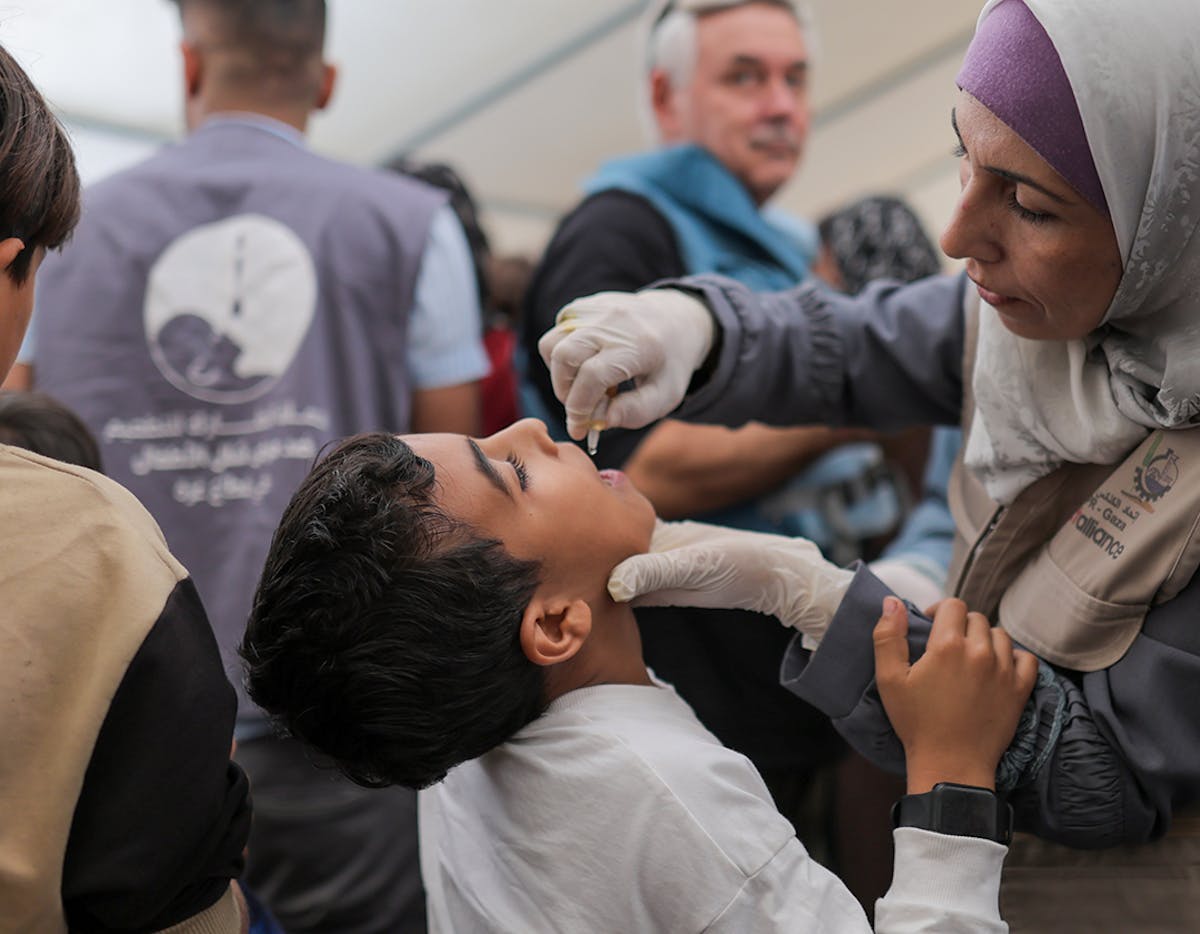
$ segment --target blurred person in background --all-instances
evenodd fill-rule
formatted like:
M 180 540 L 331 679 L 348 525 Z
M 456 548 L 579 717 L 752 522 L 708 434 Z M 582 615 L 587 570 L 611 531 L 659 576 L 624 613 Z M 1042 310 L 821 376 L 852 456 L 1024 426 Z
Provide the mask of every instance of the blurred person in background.
M 535 264 L 527 257 L 519 254 L 489 257 L 488 275 L 490 286 L 489 302 L 485 310 L 485 327 L 484 340 L 493 364 L 493 371 L 485 384 L 487 388 L 484 403 L 484 434 L 494 433 L 521 418 L 520 400 L 522 391 L 520 373 L 527 369 L 527 364 L 518 362 L 520 353 L 518 339 L 525 298 L 532 279 Z
M 563 412 L 535 348 L 538 339 L 569 300 L 598 291 L 639 289 L 665 277 L 720 271 L 754 288 L 781 290 L 806 279 L 819 250 L 814 226 L 768 205 L 799 167 L 809 128 L 810 53 L 806 23 L 795 5 L 785 0 L 684 0 L 663 5 L 650 30 L 643 80 L 660 147 L 605 164 L 585 185 L 586 198 L 560 222 L 530 286 L 522 332 L 534 397 L 548 426 L 561 432 Z M 879 530 L 895 531 L 901 497 L 875 446 L 849 453 L 804 492 L 802 503 L 770 497 L 816 458 L 861 433 L 817 428 L 776 429 L 752 424 L 736 430 L 666 421 L 644 431 L 603 432 L 596 459 L 599 467 L 621 467 L 665 519 L 696 517 L 726 525 L 820 538 L 814 522 L 827 532 L 825 546 L 844 543 L 851 561 Z M 825 718 L 778 686 L 778 664 L 789 638 L 774 622 L 746 611 L 638 609 L 645 656 L 658 675 L 673 685 L 721 741 L 751 758 L 806 844 L 827 859 L 828 782 L 813 778 L 843 753 L 843 746 Z M 843 535 L 833 535 L 855 520 L 861 525 Z
M 941 598 L 952 554 L 954 527 L 945 496 L 950 469 L 961 444 L 961 432 L 956 428 L 941 427 L 931 430 L 919 427 L 880 437 L 888 462 L 899 466 L 910 479 L 921 500 L 907 516 L 898 534 L 887 544 L 872 570 L 918 606 L 926 606 Z M 818 223 L 821 240 L 820 254 L 813 270 L 814 274 L 847 295 L 857 295 L 868 283 L 881 279 L 910 283 L 941 272 L 941 254 L 911 207 L 894 196 L 868 195 L 823 216 Z
M 835 288 L 853 296 L 873 280 L 890 278 L 912 281 L 941 271 L 941 254 L 911 207 L 898 197 L 885 195 L 868 195 L 830 212 L 818 220 L 820 251 L 812 271 Z
M 392 173 L 342 165 L 309 151 L 304 138 L 311 116 L 329 103 L 337 74 L 324 59 L 325 0 L 179 0 L 187 139 L 86 191 L 82 222 L 70 247 L 47 263 L 37 311 L 32 356 L 34 382 L 75 409 L 100 440 L 109 474 L 133 490 L 157 518 L 205 600 L 228 669 L 241 689 L 236 650 L 271 536 L 290 494 L 327 441 L 363 430 L 479 432 L 478 380 L 488 373 L 471 255 L 461 226 L 442 192 Z M 257 807 L 245 877 L 289 931 L 393 932 L 424 929 L 424 899 L 419 877 L 414 796 L 405 790 L 365 790 L 312 763 L 294 740 L 272 736 L 265 716 L 240 694 L 237 758 L 251 778 Z
M 0 391 L 0 443 L 22 448 L 52 459 L 102 472 L 102 460 L 96 439 L 76 414 L 49 395 L 34 391 L 10 391 Z
M 388 168 L 445 190 L 449 195 L 451 205 L 463 226 L 471 251 L 483 320 L 482 340 L 492 368 L 480 383 L 482 435 L 491 435 L 518 419 L 515 321 L 531 272 L 524 258 L 498 258 L 492 252 L 489 239 L 480 219 L 477 204 L 465 182 L 456 170 L 443 163 L 418 161 L 405 156 L 387 162 Z

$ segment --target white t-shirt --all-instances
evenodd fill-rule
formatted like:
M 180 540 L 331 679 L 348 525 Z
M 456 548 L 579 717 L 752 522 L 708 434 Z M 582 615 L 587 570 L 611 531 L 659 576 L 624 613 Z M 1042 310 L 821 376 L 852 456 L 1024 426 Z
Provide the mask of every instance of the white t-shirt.
M 546 713 L 501 746 L 452 770 L 444 781 L 419 795 L 421 860 L 431 928 L 435 934 L 486 932 L 621 932 L 684 932 L 871 931 L 861 907 L 837 877 L 810 858 L 749 760 L 720 744 L 669 686 L 604 685 L 572 691 L 553 702 Z M 903 875 L 878 905 L 879 931 L 1005 931 L 996 907 L 1000 868 L 1006 849 L 992 842 L 905 829 L 896 832 L 897 861 L 906 860 Z

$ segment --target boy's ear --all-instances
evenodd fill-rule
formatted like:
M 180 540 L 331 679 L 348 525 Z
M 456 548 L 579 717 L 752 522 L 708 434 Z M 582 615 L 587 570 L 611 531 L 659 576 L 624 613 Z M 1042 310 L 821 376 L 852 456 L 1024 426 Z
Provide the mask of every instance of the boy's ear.
M 567 661 L 576 654 L 590 635 L 592 623 L 591 608 L 585 600 L 547 599 L 536 594 L 525 610 L 520 627 L 520 641 L 523 652 L 530 661 L 539 666 L 551 666 Z
M 21 239 L 14 237 L 10 237 L 0 241 L 0 270 L 7 270 L 25 248 L 25 244 Z

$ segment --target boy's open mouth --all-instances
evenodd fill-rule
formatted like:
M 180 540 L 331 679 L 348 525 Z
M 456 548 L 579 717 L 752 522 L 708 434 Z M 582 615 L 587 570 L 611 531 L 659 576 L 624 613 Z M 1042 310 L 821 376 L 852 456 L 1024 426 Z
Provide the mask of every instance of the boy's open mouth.
M 613 469 L 608 469 L 597 472 L 602 481 L 611 487 L 618 487 L 627 482 L 627 478 L 622 471 Z

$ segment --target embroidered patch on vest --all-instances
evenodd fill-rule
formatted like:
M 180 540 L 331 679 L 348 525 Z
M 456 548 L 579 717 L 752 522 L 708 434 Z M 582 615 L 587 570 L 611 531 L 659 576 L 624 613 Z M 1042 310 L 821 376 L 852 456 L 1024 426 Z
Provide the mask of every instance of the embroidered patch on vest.
M 1147 511 L 1154 512 L 1150 504 L 1156 502 L 1172 490 L 1179 477 L 1179 458 L 1173 448 L 1168 447 L 1164 453 L 1157 454 L 1163 435 L 1159 433 L 1150 449 L 1145 455 L 1141 465 L 1135 468 L 1133 480 L 1134 492 L 1125 491 L 1126 495 L 1138 500 Z

